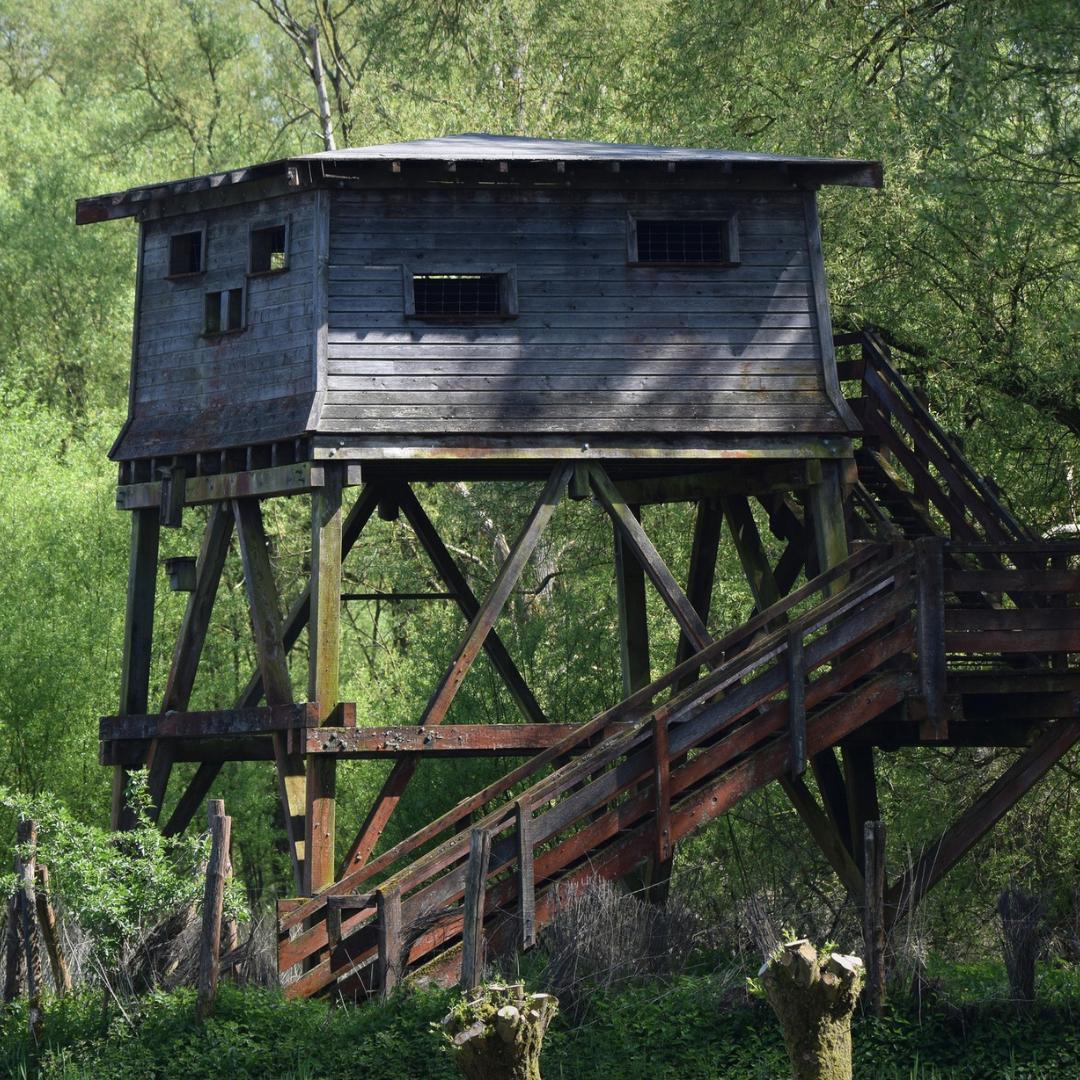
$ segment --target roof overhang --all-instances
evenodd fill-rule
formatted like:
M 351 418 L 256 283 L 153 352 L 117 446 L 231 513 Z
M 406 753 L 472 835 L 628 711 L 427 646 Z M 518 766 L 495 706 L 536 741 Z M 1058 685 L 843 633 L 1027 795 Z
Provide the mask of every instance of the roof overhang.
M 77 225 L 136 215 L 153 202 L 261 181 L 275 181 L 288 190 L 320 183 L 360 181 L 391 187 L 411 178 L 424 182 L 513 182 L 523 179 L 555 186 L 573 187 L 588 180 L 589 186 L 620 186 L 629 178 L 690 177 L 697 186 L 730 183 L 734 175 L 748 181 L 755 175 L 783 176 L 792 187 L 817 187 L 825 184 L 882 187 L 882 167 L 880 161 L 796 156 L 712 149 L 570 141 L 481 134 L 466 134 L 302 155 L 205 176 L 133 188 L 76 201 Z M 613 178 L 626 170 L 620 183 Z

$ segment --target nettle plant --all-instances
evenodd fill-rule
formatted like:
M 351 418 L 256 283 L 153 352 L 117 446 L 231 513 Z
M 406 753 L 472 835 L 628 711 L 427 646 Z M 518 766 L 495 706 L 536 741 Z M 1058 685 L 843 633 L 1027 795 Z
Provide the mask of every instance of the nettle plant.
M 207 835 L 164 837 L 149 817 L 145 772 L 135 772 L 129 782 L 128 799 L 136 814 L 136 827 L 120 833 L 81 823 L 51 795 L 30 796 L 0 787 L 0 807 L 20 820 L 33 820 L 38 824 L 35 851 L 21 850 L 23 857 L 32 855 L 49 869 L 51 896 L 65 919 L 74 922 L 87 938 L 91 963 L 103 972 L 120 966 L 154 929 L 185 910 L 196 912 L 202 903 L 205 866 L 210 846 Z M 226 892 L 226 916 L 244 921 L 248 916 L 240 887 L 232 882 Z M 7 899 L 18 886 L 13 872 L 0 877 L 0 892 Z

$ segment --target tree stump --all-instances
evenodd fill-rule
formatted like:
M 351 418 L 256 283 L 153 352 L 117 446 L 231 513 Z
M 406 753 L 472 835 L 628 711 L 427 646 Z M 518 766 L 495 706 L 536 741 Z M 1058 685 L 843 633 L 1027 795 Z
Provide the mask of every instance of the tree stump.
M 522 984 L 490 984 L 475 990 L 454 1007 L 441 1023 L 452 1047 L 456 1064 L 467 1080 L 540 1080 L 540 1054 L 544 1035 L 558 1008 L 557 998 L 546 994 L 526 994 Z
M 864 978 L 863 964 L 860 958 L 834 953 L 822 958 L 810 942 L 804 939 L 783 945 L 762 968 L 759 974 L 769 1001 L 778 1017 L 791 1063 L 793 1080 L 852 1080 L 851 1019 Z

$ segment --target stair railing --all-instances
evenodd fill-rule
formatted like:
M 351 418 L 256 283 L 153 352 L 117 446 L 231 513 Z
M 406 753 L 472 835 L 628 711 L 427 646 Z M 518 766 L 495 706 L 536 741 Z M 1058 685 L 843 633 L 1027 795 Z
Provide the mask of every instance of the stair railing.
M 864 573 L 847 587 L 725 660 L 723 652 L 752 632 L 745 626 L 693 659 L 697 666 L 716 665 L 700 681 L 535 783 L 524 794 L 501 805 L 468 830 L 457 833 L 379 886 L 402 896 L 401 924 L 419 926 L 401 966 L 422 963 L 462 938 L 466 912 L 458 905 L 467 892 L 467 878 L 477 878 L 472 836 L 480 829 L 491 839 L 482 899 L 475 895 L 470 903 L 469 963 L 475 965 L 476 920 L 513 926 L 516 939 L 522 890 L 520 861 L 526 848 L 538 852 L 527 888 L 533 892 L 533 928 L 550 912 L 556 886 L 573 882 L 593 868 L 615 875 L 649 853 L 662 850 L 752 788 L 797 766 L 799 756 L 818 751 L 903 699 L 912 689 L 910 676 L 891 661 L 912 648 L 914 593 L 911 550 L 885 559 L 879 547 L 876 566 L 860 552 L 834 570 Z M 373 894 L 323 896 L 328 915 L 327 948 L 309 948 L 308 957 L 319 960 L 286 989 L 292 997 L 314 993 L 332 985 L 366 993 L 378 984 L 380 942 Z M 793 750 L 788 652 L 794 639 L 802 642 L 805 747 Z M 530 807 L 528 845 L 520 835 L 520 801 Z M 827 587 L 825 574 L 800 592 L 802 599 Z M 759 629 L 778 618 L 774 607 L 753 620 Z M 864 683 L 869 687 L 856 702 L 844 698 Z M 669 685 L 681 676 L 677 668 L 662 680 Z M 794 593 L 783 606 L 787 612 L 800 600 Z M 658 732 L 668 745 L 658 754 Z

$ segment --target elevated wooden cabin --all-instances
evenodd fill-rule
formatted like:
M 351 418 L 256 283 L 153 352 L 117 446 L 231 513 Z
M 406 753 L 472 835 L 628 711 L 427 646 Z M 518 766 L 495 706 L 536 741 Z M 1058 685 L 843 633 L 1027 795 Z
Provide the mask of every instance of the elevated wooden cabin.
M 139 268 L 129 417 L 113 450 L 132 530 L 119 714 L 101 719 L 101 762 L 114 768 L 112 822 L 128 826 L 127 770 L 147 767 L 151 813 L 170 836 L 187 828 L 226 761 L 273 761 L 296 895 L 279 903 L 278 964 L 292 996 L 387 994 L 411 966 L 476 981 L 483 956 L 533 944 L 561 889 L 596 873 L 614 880 L 646 865 L 649 896 L 664 897 L 677 841 L 776 779 L 862 914 L 872 1001 L 884 995 L 885 935 L 1080 738 L 1080 575 L 1076 545 L 1048 544 L 1016 519 L 904 379 L 874 332 L 832 336 L 815 200 L 820 184 L 880 185 L 878 163 L 467 135 L 318 154 L 80 201 L 79 222 L 139 217 Z M 625 700 L 595 717 L 551 717 L 495 628 L 562 496 L 593 499 L 612 524 L 613 608 Z M 394 729 L 358 726 L 356 703 L 341 700 L 342 603 L 453 599 L 467 627 L 414 724 Z M 887 886 L 875 754 L 920 745 L 1018 747 L 1018 758 Z M 545 481 L 483 597 L 477 596 L 412 483 L 474 478 Z M 239 552 L 257 665 L 237 699 L 189 710 L 216 596 L 230 552 Z M 521 754 L 529 760 L 391 848 L 383 833 L 422 758 Z M 343 594 L 343 565 L 375 514 L 409 526 L 446 593 Z M 197 555 L 168 561 L 172 586 L 189 592 L 159 704 L 151 702 L 160 526 L 180 527 L 191 504 L 208 504 Z M 262 501 L 278 494 L 310 497 L 308 581 L 284 613 L 264 526 Z M 337 844 L 336 761 L 385 757 L 395 764 L 348 843 Z M 455 723 L 454 696 L 482 650 L 505 685 L 522 723 Z M 714 638 L 710 617 L 723 525 L 757 605 L 747 622 Z M 654 503 L 695 503 L 685 588 L 647 535 Z M 650 639 L 649 582 L 680 628 L 674 656 Z M 308 656 L 306 697 L 294 685 L 287 654 L 303 638 Z M 758 529 L 764 523 L 785 548 L 774 561 Z M 403 926 L 430 927 L 403 945 Z M 166 799 L 175 764 L 182 792 Z
M 473 134 L 299 156 L 214 176 L 144 187 L 78 202 L 79 223 L 135 215 L 141 226 L 129 418 L 111 454 L 131 463 L 302 440 L 302 456 L 387 460 L 654 457 L 665 449 L 683 457 L 744 454 L 784 441 L 797 456 L 814 455 L 815 439 L 848 435 L 858 427 L 837 382 L 815 195 L 820 184 L 881 185 L 878 162 L 534 139 Z

